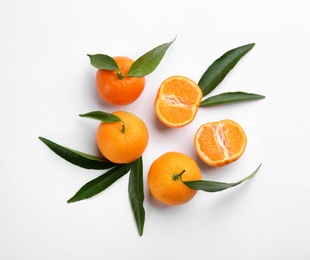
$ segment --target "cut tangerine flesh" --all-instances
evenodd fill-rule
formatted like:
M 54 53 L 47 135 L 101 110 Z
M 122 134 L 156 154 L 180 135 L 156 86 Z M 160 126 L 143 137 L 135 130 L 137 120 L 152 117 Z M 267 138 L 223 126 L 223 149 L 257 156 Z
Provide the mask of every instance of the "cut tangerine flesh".
M 159 88 L 155 102 L 155 111 L 156 115 L 160 121 L 164 124 L 169 127 L 181 127 L 186 125 L 193 121 L 198 110 L 202 97 L 202 92 L 199 86 L 193 81 L 183 76 L 172 76 L 164 81 Z
M 213 122 L 207 123 L 201 126 L 196 133 L 195 138 L 195 147 L 197 154 L 203 162 L 211 166 L 222 166 L 230 163 L 235 161 L 240 158 L 244 151 L 246 147 L 247 141 L 246 135 L 243 129 L 235 122 L 231 120 L 226 119 L 218 122 Z

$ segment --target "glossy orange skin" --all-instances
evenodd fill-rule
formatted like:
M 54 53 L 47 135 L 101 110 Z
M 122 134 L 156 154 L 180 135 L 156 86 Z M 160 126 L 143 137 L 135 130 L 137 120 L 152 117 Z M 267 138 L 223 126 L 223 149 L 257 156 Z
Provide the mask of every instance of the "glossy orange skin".
M 170 206 L 174 206 L 184 204 L 188 202 L 196 195 L 197 191 L 189 188 L 181 181 L 201 180 L 202 176 L 199 167 L 193 159 L 187 155 L 177 152 L 169 152 L 162 155 L 153 162 L 149 170 L 148 175 L 148 184 L 151 194 L 159 201 L 165 204 Z M 183 170 L 184 172 L 181 178 L 176 178 L 176 175 L 180 174 Z
M 113 57 L 120 69 L 120 71 L 110 70 L 98 70 L 96 76 L 96 85 L 98 94 L 102 100 L 115 105 L 126 105 L 130 104 L 136 100 L 142 93 L 144 89 L 145 85 L 145 77 L 132 77 L 126 76 L 130 68 L 133 63 L 133 60 L 127 57 L 118 56 L 120 57 Z
M 123 122 L 101 122 L 97 130 L 96 138 L 98 147 L 103 156 L 112 162 L 122 164 L 129 163 L 137 159 L 142 155 L 146 148 L 148 143 L 149 138 L 149 134 L 146 126 L 142 120 L 133 114 L 128 112 L 122 111 L 117 111 L 112 113 L 120 118 Z M 123 131 L 123 124 L 124 122 L 125 131 Z

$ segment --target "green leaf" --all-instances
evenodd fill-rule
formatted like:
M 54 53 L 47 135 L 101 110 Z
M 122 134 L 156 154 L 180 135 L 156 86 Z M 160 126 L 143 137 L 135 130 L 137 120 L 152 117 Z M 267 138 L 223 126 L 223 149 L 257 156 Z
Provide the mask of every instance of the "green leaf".
M 91 155 L 81 152 L 62 146 L 47 139 L 43 137 L 39 137 L 39 139 L 51 149 L 51 150 L 64 159 L 73 164 L 87 169 L 97 169 L 95 170 L 103 169 L 107 169 L 117 165 L 113 163 L 104 158 Z
M 137 59 L 132 65 L 129 71 L 128 72 L 127 76 L 134 77 L 142 77 L 147 75 L 154 71 L 161 61 L 167 50 L 170 46 L 175 40 L 175 38 L 173 41 L 160 45 L 149 51 Z
M 138 229 L 139 235 L 142 236 L 145 219 L 145 211 L 143 205 L 144 198 L 143 181 L 143 171 L 142 156 L 139 158 L 131 163 L 131 168 L 128 188 L 131 205 L 134 215 Z
M 130 169 L 130 164 L 122 164 L 124 165 L 119 165 L 111 169 L 102 175 L 85 184 L 74 196 L 67 201 L 69 203 L 76 202 L 82 200 L 87 199 L 94 196 L 103 191 L 113 184 L 116 181 L 126 174 Z
M 202 107 L 213 106 L 222 104 L 229 103 L 244 101 L 256 100 L 265 98 L 265 96 L 257 94 L 252 93 L 240 92 L 228 92 L 210 97 L 204 100 L 200 103 L 200 107 Z
M 104 122 L 122 122 L 122 120 L 118 117 L 113 114 L 100 111 L 94 111 L 87 113 L 78 115 L 81 117 L 84 117 L 93 119 L 98 120 Z
M 256 170 L 250 175 L 243 179 L 237 182 L 233 183 L 227 183 L 211 181 L 204 180 L 194 181 L 184 181 L 184 184 L 188 186 L 190 188 L 194 190 L 199 190 L 207 192 L 216 192 L 224 190 L 238 185 L 245 181 L 250 179 L 253 178 L 258 171 L 262 164 L 260 164 Z
M 113 58 L 107 55 L 103 54 L 96 54 L 92 55 L 88 54 L 86 55 L 89 56 L 90 60 L 92 66 L 98 69 L 105 70 L 119 70 L 119 68 L 117 64 Z
M 205 72 L 198 83 L 202 91 L 204 96 L 208 94 L 217 87 L 230 71 L 238 62 L 243 56 L 253 48 L 255 44 L 254 43 L 248 44 L 231 50 L 222 55 L 222 56 L 213 62 L 210 66 Z

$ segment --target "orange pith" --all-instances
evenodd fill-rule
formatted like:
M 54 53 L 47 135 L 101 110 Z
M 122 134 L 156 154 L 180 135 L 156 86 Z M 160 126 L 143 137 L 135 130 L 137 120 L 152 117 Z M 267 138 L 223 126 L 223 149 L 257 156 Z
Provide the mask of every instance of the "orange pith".
M 193 190 L 186 186 L 182 181 L 201 180 L 202 176 L 199 168 L 194 160 L 190 157 L 184 154 L 176 152 L 169 152 L 164 154 L 157 159 L 153 162 L 148 173 L 148 184 L 151 194 L 159 201 L 167 205 L 178 205 L 186 203 L 192 199 L 198 191 Z M 181 176 L 182 180 L 177 175 L 184 172 Z
M 173 76 L 166 79 L 161 85 L 157 93 L 157 96 L 155 102 L 155 111 L 156 115 L 160 121 L 164 124 L 169 127 L 181 127 L 186 125 L 193 121 L 198 110 L 202 97 L 202 92 L 199 86 L 193 81 L 183 76 Z
M 100 97 L 105 101 L 112 104 L 119 105 L 125 105 L 129 104 L 133 102 L 140 96 L 144 89 L 145 83 L 145 77 L 130 77 L 126 76 L 133 62 L 130 58 L 118 56 L 120 57 L 113 57 L 120 69 L 120 71 L 110 70 L 98 70 L 96 76 L 96 83 L 97 91 Z
M 231 120 L 226 119 L 218 122 L 213 122 L 207 123 L 201 126 L 196 133 L 194 141 L 195 147 L 196 152 L 202 161 L 211 166 L 222 166 L 230 163 L 235 161 L 240 158 L 244 151 L 246 147 L 247 141 L 246 135 L 243 129 L 235 122 Z
M 147 147 L 149 135 L 146 126 L 142 120 L 136 116 L 128 112 L 120 111 L 112 113 L 121 119 L 125 127 L 125 131 L 123 131 L 123 124 L 120 122 L 113 122 L 111 123 L 101 122 L 98 128 L 97 133 L 97 144 L 100 151 L 103 155 L 105 157 L 112 162 L 122 164 L 131 162 L 135 160 L 141 156 Z

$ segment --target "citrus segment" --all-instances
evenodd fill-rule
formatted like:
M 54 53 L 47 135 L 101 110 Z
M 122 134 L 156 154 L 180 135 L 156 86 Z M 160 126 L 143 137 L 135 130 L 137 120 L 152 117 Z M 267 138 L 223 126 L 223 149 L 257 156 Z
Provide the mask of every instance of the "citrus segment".
M 202 97 L 202 92 L 199 86 L 193 81 L 183 76 L 172 76 L 164 81 L 159 88 L 155 102 L 155 113 L 159 120 L 164 124 L 169 127 L 181 127 L 186 125 L 193 121 L 198 110 Z
M 195 195 L 198 191 L 190 189 L 182 181 L 201 180 L 202 176 L 199 168 L 195 161 L 190 157 L 184 154 L 176 152 L 169 152 L 164 154 L 157 159 L 153 162 L 148 173 L 148 184 L 151 194 L 159 201 L 167 205 L 178 205 L 183 204 L 191 200 Z
M 213 122 L 207 123 L 201 126 L 196 133 L 194 141 L 195 147 L 196 152 L 202 161 L 211 166 L 222 166 L 230 163 L 240 158 L 244 151 L 246 147 L 247 141 L 246 135 L 244 131 L 239 124 L 231 120 L 226 119 L 218 122 Z
M 140 96 L 144 89 L 145 83 L 145 77 L 132 77 L 126 76 L 130 68 L 134 61 L 130 58 L 118 56 L 113 58 L 119 67 L 119 71 L 111 70 L 98 70 L 96 76 L 96 83 L 97 91 L 101 99 L 109 103 L 117 105 L 125 105 L 129 104 L 133 102 Z
M 103 156 L 112 162 L 122 164 L 131 162 L 135 160 L 141 156 L 145 150 L 147 146 L 149 137 L 148 131 L 146 126 L 142 120 L 136 116 L 128 112 L 120 111 L 112 113 L 120 118 L 123 122 L 101 122 L 98 128 L 97 133 L 97 144 L 99 149 Z

